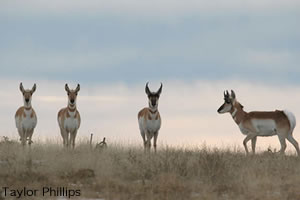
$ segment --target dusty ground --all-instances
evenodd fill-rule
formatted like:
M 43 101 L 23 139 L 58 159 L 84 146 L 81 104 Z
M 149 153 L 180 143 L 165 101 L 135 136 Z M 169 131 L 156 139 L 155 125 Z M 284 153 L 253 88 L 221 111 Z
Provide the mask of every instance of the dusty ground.
M 283 156 L 266 152 L 253 156 L 245 156 L 242 150 L 209 149 L 201 146 L 197 149 L 188 149 L 163 147 L 156 153 L 145 154 L 142 148 L 117 145 L 109 145 L 107 149 L 100 150 L 90 149 L 89 145 L 83 144 L 77 146 L 75 150 L 66 150 L 56 144 L 35 144 L 30 148 L 23 149 L 18 143 L 1 142 L 0 147 L 0 184 L 3 193 L 3 187 L 8 187 L 16 189 L 28 188 L 41 190 L 42 187 L 62 187 L 74 190 L 80 190 L 80 199 L 87 198 L 111 200 L 153 200 L 157 199 L 166 200 L 188 199 L 197 200 L 212 200 L 216 199 L 229 200 L 239 199 L 244 200 L 300 200 L 300 159 L 295 156 Z M 35 197 L 21 198 L 23 199 L 44 199 L 49 196 L 43 197 L 39 194 Z M 53 197 L 50 199 L 58 199 Z

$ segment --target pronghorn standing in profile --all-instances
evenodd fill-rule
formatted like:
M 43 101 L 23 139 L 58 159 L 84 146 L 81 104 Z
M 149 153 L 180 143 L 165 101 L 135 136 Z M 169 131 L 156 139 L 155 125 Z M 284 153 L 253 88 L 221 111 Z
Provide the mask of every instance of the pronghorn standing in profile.
M 279 139 L 281 146 L 280 152 L 284 153 L 286 146 L 286 139 L 294 146 L 297 152 L 298 156 L 300 156 L 299 146 L 297 142 L 294 138 L 292 134 L 294 129 L 296 125 L 296 120 L 294 114 L 286 110 L 282 111 L 277 110 L 270 112 L 260 112 L 256 111 L 252 112 L 245 112 L 242 105 L 237 101 L 235 93 L 231 89 L 231 94 L 228 93 L 228 91 L 224 92 L 224 98 L 225 102 L 218 110 L 219 113 L 224 113 L 229 112 L 236 123 L 239 126 L 240 130 L 246 137 L 243 142 L 244 147 L 247 154 L 248 154 L 247 142 L 251 139 L 252 147 L 252 152 L 255 153 L 255 148 L 256 144 L 257 136 L 270 136 L 277 135 Z
M 75 140 L 77 133 L 78 130 L 80 126 L 81 120 L 80 115 L 76 107 L 76 101 L 78 93 L 80 89 L 80 85 L 78 84 L 76 89 L 71 91 L 66 83 L 65 88 L 65 89 L 68 95 L 68 106 L 65 108 L 61 109 L 58 113 L 58 122 L 63 140 L 63 143 L 65 147 L 70 147 L 68 146 L 72 144 L 73 149 L 75 146 Z
M 37 117 L 35 112 L 31 104 L 32 96 L 36 89 L 36 84 L 34 84 L 31 90 L 27 89 L 28 90 L 25 90 L 21 82 L 20 85 L 20 90 L 23 94 L 23 98 L 24 106 L 20 107 L 17 111 L 15 115 L 15 120 L 18 131 L 22 145 L 25 145 L 27 140 L 28 140 L 28 144 L 31 145 L 32 141 L 32 136 L 35 128 L 37 124 Z
M 151 92 L 149 88 L 147 82 L 145 89 L 146 95 L 147 93 L 149 106 L 141 110 L 138 114 L 138 120 L 140 132 L 143 139 L 145 151 L 147 148 L 149 152 L 150 151 L 151 145 L 151 140 L 153 136 L 154 138 L 154 144 L 153 144 L 155 152 L 156 152 L 157 140 L 158 135 L 160 127 L 161 127 L 161 118 L 158 109 L 158 103 L 160 95 L 162 91 L 162 84 L 157 92 Z

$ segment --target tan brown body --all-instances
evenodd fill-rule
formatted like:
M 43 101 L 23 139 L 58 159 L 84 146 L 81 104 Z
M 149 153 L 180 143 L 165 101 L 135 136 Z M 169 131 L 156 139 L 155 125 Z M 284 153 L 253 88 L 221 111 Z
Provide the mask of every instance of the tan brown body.
M 276 125 L 276 129 L 274 129 L 274 136 L 278 132 L 284 134 L 286 138 L 287 134 L 291 128 L 290 122 L 289 121 L 287 117 L 284 113 L 285 112 L 277 110 L 275 111 L 265 112 L 261 112 L 257 111 L 246 113 L 248 112 L 243 112 L 245 113 L 242 117 L 236 116 L 234 119 L 238 125 L 242 125 L 243 127 L 251 132 L 258 132 L 258 129 L 256 125 L 255 127 L 255 120 L 259 121 L 265 120 L 269 120 L 273 121 Z M 261 136 L 270 136 L 267 134 L 268 135 L 264 135 L 261 132 Z
M 146 120 L 153 120 L 154 117 L 154 120 L 158 120 L 160 119 L 160 115 L 158 111 L 156 112 L 152 112 L 149 108 L 145 108 L 143 109 L 138 113 L 138 117 L 139 119 L 143 117 L 145 121 Z
M 16 127 L 22 144 L 25 145 L 27 141 L 30 146 L 32 142 L 32 136 L 35 128 L 37 124 L 37 117 L 35 112 L 31 105 L 32 96 L 36 89 L 36 84 L 34 84 L 33 88 L 30 90 L 25 90 L 23 87 L 22 83 L 20 83 L 20 91 L 22 92 L 23 98 L 24 106 L 21 107 L 16 111 L 15 118 Z
M 142 136 L 145 147 L 151 148 L 151 139 L 154 138 L 154 148 L 156 149 L 158 133 L 161 126 L 161 118 L 159 113 L 157 110 L 152 112 L 150 108 L 143 108 L 138 114 L 138 119 L 141 136 Z
M 69 132 L 73 132 L 75 130 L 73 129 L 78 129 L 80 126 L 81 120 L 80 115 L 78 111 L 78 110 L 73 111 L 75 110 L 69 109 L 69 107 L 61 109 L 58 113 L 58 120 L 60 128 L 62 128 Z M 70 120 L 74 123 L 75 124 L 73 124 L 67 121 Z
M 28 144 L 31 144 L 32 142 L 32 136 L 35 128 L 37 124 L 37 117 L 35 112 L 33 108 L 31 108 L 27 109 L 26 107 L 22 106 L 17 111 L 15 115 L 15 119 L 16 125 L 22 144 L 25 145 L 25 144 L 28 139 Z
M 294 138 L 292 133 L 296 125 L 296 119 L 294 115 L 290 112 L 286 110 L 282 111 L 277 110 L 269 112 L 264 111 L 260 112 L 261 111 L 246 112 L 243 110 L 243 106 L 236 100 L 234 92 L 232 91 L 231 97 L 228 92 L 224 94 L 225 103 L 218 109 L 218 113 L 224 113 L 229 112 L 236 123 L 239 126 L 240 130 L 246 137 L 243 142 L 244 147 L 246 152 L 248 153 L 247 142 L 251 139 L 253 153 L 255 152 L 255 148 L 256 144 L 257 136 L 270 136 L 277 135 L 279 139 L 281 146 L 280 152 L 284 153 L 286 146 L 285 138 L 294 146 L 299 156 L 300 154 L 299 146 L 297 142 Z
M 161 86 L 157 92 L 151 92 L 148 87 L 148 82 L 146 85 L 145 91 L 148 97 L 148 101 L 149 107 L 143 108 L 138 114 L 138 122 L 141 135 L 143 139 L 144 147 L 146 151 L 146 149 L 150 151 L 151 145 L 151 139 L 154 138 L 154 144 L 153 144 L 155 152 L 156 152 L 158 134 L 161 126 L 161 119 L 160 114 L 158 110 L 158 102 L 160 94 L 162 90 L 162 83 Z
M 58 116 L 57 118 L 62 138 L 63 138 L 63 143 L 65 147 L 69 147 L 71 144 L 74 149 L 75 145 L 75 141 L 77 134 L 77 132 L 80 126 L 81 122 L 81 120 L 79 112 L 76 107 L 76 103 L 77 93 L 78 92 L 80 88 L 79 83 L 78 85 L 76 89 L 77 90 L 71 90 L 69 89 L 67 84 L 66 83 L 65 88 L 68 93 L 68 106 L 69 107 L 63 108 L 58 112 Z
M 28 113 L 31 119 L 32 118 L 36 118 L 36 114 L 33 108 L 29 108 L 29 109 L 23 106 L 21 107 L 16 111 L 15 118 L 20 118 L 25 117 L 23 118 L 28 117 L 26 113 Z

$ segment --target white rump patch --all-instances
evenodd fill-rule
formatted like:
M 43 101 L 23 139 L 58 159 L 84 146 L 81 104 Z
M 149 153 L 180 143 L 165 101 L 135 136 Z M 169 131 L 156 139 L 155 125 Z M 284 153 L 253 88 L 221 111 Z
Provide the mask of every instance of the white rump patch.
M 284 112 L 284 113 L 287 117 L 289 121 L 290 125 L 290 133 L 292 133 L 296 125 L 296 119 L 293 113 L 287 110 L 282 111 Z

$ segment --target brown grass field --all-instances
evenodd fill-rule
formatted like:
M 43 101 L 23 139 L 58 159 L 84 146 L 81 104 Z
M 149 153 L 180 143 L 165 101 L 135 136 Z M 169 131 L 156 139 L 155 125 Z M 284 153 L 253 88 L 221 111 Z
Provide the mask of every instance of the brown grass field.
M 28 187 L 26 188 L 57 187 L 64 187 L 81 190 L 81 197 L 72 199 L 136 200 L 219 200 L 300 200 L 300 158 L 292 155 L 282 155 L 265 152 L 255 155 L 245 156 L 243 149 L 211 149 L 204 146 L 192 149 L 160 147 L 158 153 L 144 153 L 142 147 L 130 147 L 130 145 L 110 145 L 105 149 L 98 150 L 90 148 L 88 144 L 82 142 L 73 150 L 63 149 L 61 145 L 53 143 L 34 143 L 31 148 L 23 148 L 18 142 L 0 142 L 0 186 L 3 194 L 3 187 L 18 188 Z M 35 196 L 21 199 L 59 199 L 54 197 Z

